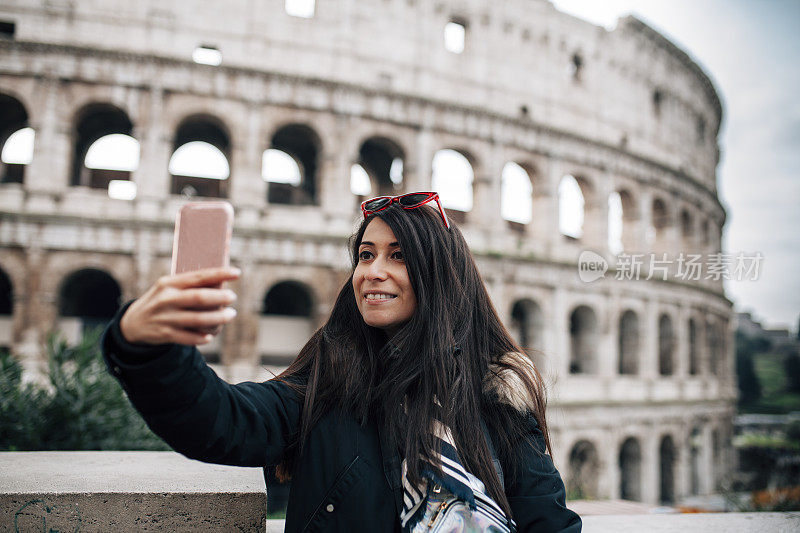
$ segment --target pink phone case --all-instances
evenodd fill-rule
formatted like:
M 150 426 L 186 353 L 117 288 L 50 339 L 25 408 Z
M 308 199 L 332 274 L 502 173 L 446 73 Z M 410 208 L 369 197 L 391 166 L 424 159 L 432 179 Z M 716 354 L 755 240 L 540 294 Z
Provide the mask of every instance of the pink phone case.
M 206 268 L 229 266 L 229 250 L 233 225 L 233 207 L 228 202 L 217 201 L 213 202 L 196 202 L 188 203 L 181 207 L 176 218 L 173 247 L 171 271 L 174 274 Z

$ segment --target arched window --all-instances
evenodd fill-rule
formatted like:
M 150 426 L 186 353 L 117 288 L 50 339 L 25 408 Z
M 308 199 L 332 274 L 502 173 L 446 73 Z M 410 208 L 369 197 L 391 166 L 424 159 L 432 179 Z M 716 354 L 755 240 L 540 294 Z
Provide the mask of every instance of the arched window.
M 580 440 L 571 449 L 569 457 L 569 474 L 567 480 L 567 499 L 596 499 L 599 492 L 598 488 L 599 470 L 600 466 L 598 453 L 594 443 L 587 440 Z
M 564 235 L 576 239 L 580 238 L 583 234 L 584 208 L 585 202 L 583 193 L 577 180 L 572 175 L 566 175 L 561 180 L 558 187 L 559 209 L 559 230 Z
M 631 310 L 627 310 L 621 315 L 619 323 L 619 360 L 618 373 L 625 375 L 636 375 L 639 371 L 639 345 L 640 341 L 638 316 Z
M 229 137 L 218 120 L 207 116 L 194 116 L 186 119 L 179 127 L 173 144 L 174 150 L 169 163 L 169 171 L 172 178 L 171 193 L 192 197 L 197 196 L 223 198 L 227 197 L 230 172 L 229 154 L 231 145 Z
M 698 351 L 697 334 L 697 327 L 694 319 L 689 319 L 688 324 L 689 359 L 689 375 L 696 375 L 700 373 L 699 355 Z
M 277 283 L 270 288 L 265 295 L 259 321 L 258 348 L 261 364 L 277 366 L 286 366 L 294 359 L 313 333 L 316 325 L 314 319 L 314 299 L 311 291 L 305 284 L 291 280 Z
M 359 150 L 358 163 L 366 173 L 370 183 L 370 188 L 374 196 L 395 195 L 403 188 L 404 153 L 398 144 L 389 139 L 381 137 L 372 137 L 363 142 Z
M 366 171 L 362 166 L 358 164 L 351 165 L 351 171 L 350 175 L 351 177 L 350 184 L 351 192 L 358 197 L 363 198 L 370 197 L 379 195 L 372 193 L 372 187 L 370 178 Z
M 6 351 L 10 350 L 12 339 L 12 323 L 13 305 L 14 299 L 12 283 L 6 273 L 0 268 L 0 351 Z
M 641 451 L 639 443 L 636 438 L 630 437 L 625 440 L 620 448 L 619 457 L 620 487 L 620 495 L 623 500 L 641 501 L 642 497 L 641 492 Z
M 103 327 L 114 315 L 120 306 L 121 291 L 119 285 L 114 278 L 107 273 L 98 269 L 88 268 L 74 272 L 65 278 L 60 288 L 58 303 L 59 315 L 62 319 L 71 318 L 77 321 L 62 321 L 62 326 L 68 323 L 68 331 L 65 331 L 69 339 L 74 341 L 76 335 L 82 335 L 89 329 Z
M 20 101 L 11 96 L 0 93 L 0 183 L 23 183 L 25 166 L 31 162 L 33 154 L 34 130 L 28 126 L 28 113 Z
M 536 350 L 541 350 L 543 341 L 544 319 L 540 306 L 535 302 L 529 299 L 523 299 L 515 302 L 512 307 L 511 316 L 511 332 L 514 338 L 525 351 L 530 355 Z
M 105 183 L 110 197 L 115 198 L 132 200 L 136 195 L 136 185 L 130 180 L 131 173 L 137 169 L 139 161 L 139 142 L 131 136 L 123 134 L 110 134 L 100 138 L 90 145 L 86 153 L 84 164 L 92 173 L 92 181 L 96 184 Z
M 702 440 L 701 429 L 698 427 L 694 427 L 691 432 L 689 439 L 690 463 L 690 495 L 700 495 L 701 460 Z
M 660 197 L 653 200 L 652 207 L 652 229 L 656 240 L 664 238 L 664 233 L 666 229 L 670 224 L 670 219 L 666 204 Z
M 281 152 L 283 156 L 265 156 L 265 165 L 262 169 L 262 174 L 268 182 L 268 201 L 275 204 L 308 205 L 317 203 L 317 178 L 321 148 L 321 142 L 314 129 L 302 124 L 291 124 L 282 127 L 271 137 L 269 153 Z M 297 173 L 293 166 L 290 175 L 281 176 L 282 169 L 288 170 L 288 159 L 292 159 L 297 167 Z M 268 163 L 278 165 L 275 169 L 268 167 Z M 270 179 L 273 175 L 277 179 Z
M 675 476 L 675 465 L 677 457 L 677 452 L 672 437 L 668 435 L 662 438 L 659 448 L 660 480 L 659 501 L 665 505 L 670 505 L 674 503 L 675 499 L 675 488 L 674 484 Z
M 468 159 L 462 153 L 449 149 L 437 151 L 434 156 L 432 166 L 432 190 L 437 191 L 440 195 L 442 206 L 448 211 L 448 216 L 457 222 L 463 222 L 465 218 L 465 213 L 471 210 L 473 206 L 473 191 L 474 171 Z
M 662 314 L 659 319 L 659 373 L 662 375 L 672 375 L 674 372 L 674 336 L 671 318 L 666 314 Z
M 520 224 L 529 224 L 532 219 L 533 200 L 532 196 L 533 188 L 529 174 L 523 167 L 514 162 L 509 162 L 504 165 L 501 181 L 501 214 L 504 220 Z
M 685 243 L 690 244 L 690 240 L 692 239 L 694 233 L 693 230 L 693 221 L 692 217 L 688 211 L 684 209 L 681 213 L 680 217 L 681 221 L 681 226 L 682 236 Z
M 138 143 L 131 136 L 133 125 L 125 112 L 111 104 L 92 104 L 85 107 L 78 113 L 74 131 L 73 163 L 71 185 L 108 190 L 111 181 L 130 181 L 131 172 L 138 164 Z M 123 135 L 127 140 L 120 141 Z
M 596 353 L 598 341 L 597 320 L 595 312 L 587 306 L 578 306 L 570 315 L 569 320 L 570 342 L 570 363 L 569 370 L 571 374 L 592 374 L 596 372 Z

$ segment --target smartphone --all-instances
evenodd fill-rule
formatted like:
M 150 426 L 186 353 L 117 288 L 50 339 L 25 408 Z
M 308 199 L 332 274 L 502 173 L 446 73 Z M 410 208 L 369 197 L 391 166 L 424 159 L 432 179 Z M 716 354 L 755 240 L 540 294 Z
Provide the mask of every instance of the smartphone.
M 231 203 L 221 201 L 213 202 L 193 202 L 183 205 L 177 214 L 174 233 L 171 273 L 175 274 L 212 267 L 229 267 L 229 252 L 232 233 L 234 212 Z

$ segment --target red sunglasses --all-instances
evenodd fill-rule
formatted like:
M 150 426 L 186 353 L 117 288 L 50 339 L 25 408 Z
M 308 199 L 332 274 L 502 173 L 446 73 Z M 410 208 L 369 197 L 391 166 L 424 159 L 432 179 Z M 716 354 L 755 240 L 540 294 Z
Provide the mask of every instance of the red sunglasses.
M 397 196 L 383 196 L 372 198 L 361 203 L 361 208 L 365 219 L 370 215 L 388 208 L 392 203 L 396 202 L 404 209 L 415 209 L 434 200 L 438 207 L 439 212 L 446 227 L 450 230 L 450 224 L 443 208 L 440 203 L 438 193 L 434 192 L 415 192 Z

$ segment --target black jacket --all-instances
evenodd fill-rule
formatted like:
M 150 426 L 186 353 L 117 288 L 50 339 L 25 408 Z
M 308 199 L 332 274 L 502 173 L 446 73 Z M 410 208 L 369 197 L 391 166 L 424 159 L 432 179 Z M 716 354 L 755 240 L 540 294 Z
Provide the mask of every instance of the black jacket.
M 257 467 L 279 463 L 290 436 L 299 428 L 302 405 L 296 393 L 283 383 L 272 381 L 231 385 L 217 377 L 194 347 L 178 345 L 143 346 L 127 343 L 120 333 L 119 324 L 125 305 L 106 329 L 102 339 L 103 354 L 110 371 L 118 380 L 151 429 L 177 451 L 190 458 L 213 463 Z M 399 515 L 402 508 L 401 457 L 386 446 L 375 423 L 361 427 L 352 416 L 331 413 L 323 418 L 313 429 L 293 473 L 285 525 L 285 531 L 395 532 L 400 530 Z M 528 415 L 530 441 L 516 449 L 514 464 L 502 465 L 506 475 L 506 491 L 519 532 L 581 531 L 581 519 L 566 507 L 564 484 L 549 455 L 544 454 L 544 439 L 533 416 Z

